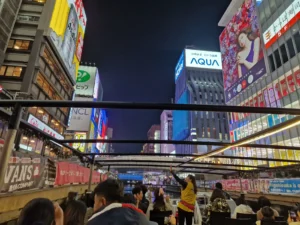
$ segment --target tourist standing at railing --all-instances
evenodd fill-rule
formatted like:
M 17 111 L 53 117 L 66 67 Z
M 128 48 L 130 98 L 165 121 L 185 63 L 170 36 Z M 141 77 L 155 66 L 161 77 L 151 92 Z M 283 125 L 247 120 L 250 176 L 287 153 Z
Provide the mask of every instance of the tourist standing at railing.
M 181 199 L 179 203 L 178 204 L 178 217 L 179 225 L 184 225 L 184 224 L 188 225 L 192 225 L 193 221 L 195 205 L 196 201 L 197 189 L 195 178 L 194 176 L 190 175 L 187 176 L 185 180 L 181 180 L 172 170 L 172 167 L 170 167 L 170 171 L 178 183 L 182 186 L 181 193 Z

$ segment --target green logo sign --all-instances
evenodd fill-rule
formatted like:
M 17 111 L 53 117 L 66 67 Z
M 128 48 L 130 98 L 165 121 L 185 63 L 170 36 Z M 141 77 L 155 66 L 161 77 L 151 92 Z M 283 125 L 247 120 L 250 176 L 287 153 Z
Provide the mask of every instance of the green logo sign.
M 79 70 L 78 73 L 77 80 L 75 81 L 81 83 L 89 81 L 91 77 L 91 75 L 87 72 L 83 70 Z

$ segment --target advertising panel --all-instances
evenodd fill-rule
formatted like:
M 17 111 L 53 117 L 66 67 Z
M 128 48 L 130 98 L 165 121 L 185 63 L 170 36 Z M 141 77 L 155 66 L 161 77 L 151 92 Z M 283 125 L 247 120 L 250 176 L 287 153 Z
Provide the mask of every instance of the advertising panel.
M 74 139 L 78 140 L 82 140 L 87 139 L 87 134 L 85 133 L 76 132 L 74 135 Z M 73 143 L 73 148 L 79 150 L 81 152 L 85 152 L 85 143 Z
M 93 97 L 94 95 L 94 90 L 96 87 L 97 86 L 96 81 L 98 75 L 98 71 L 96 67 L 84 66 L 80 66 L 79 68 L 78 75 L 76 81 L 76 90 L 75 92 L 76 96 L 80 96 Z
M 197 68 L 207 69 L 222 70 L 222 65 L 221 54 L 220 52 L 204 51 L 199 50 L 185 49 L 185 59 L 186 67 Z
M 300 192 L 300 179 L 275 179 L 270 181 L 270 192 L 275 193 L 288 193 L 299 194 Z
M 175 68 L 175 82 L 176 82 L 181 73 L 184 68 L 184 53 L 183 51 L 178 62 Z
M 175 110 L 173 112 L 173 140 L 183 140 L 189 137 L 191 128 L 190 123 L 190 115 L 189 111 L 187 111 L 179 110 L 181 111 Z M 189 92 L 186 90 L 178 100 L 177 104 L 188 104 L 189 102 Z
M 225 28 L 220 37 L 220 45 L 222 57 L 223 73 L 225 100 L 227 102 L 247 88 L 250 85 L 266 73 L 266 67 L 264 61 L 263 51 L 261 46 L 260 33 L 255 5 L 255 0 L 246 0 L 236 14 Z
M 57 132 L 55 131 L 51 128 L 38 119 L 32 115 L 30 114 L 28 119 L 28 123 L 37 128 L 41 130 L 51 136 L 57 139 L 63 140 L 65 138 Z
M 89 125 L 91 118 L 92 112 L 92 108 L 72 108 L 71 110 L 72 116 L 70 122 L 70 126 L 66 129 L 69 131 L 83 131 L 85 132 L 89 131 Z M 75 98 L 75 101 L 90 101 L 93 99 L 87 98 Z
M 71 76 L 71 77 L 75 83 L 79 65 L 81 58 L 83 46 L 83 42 L 87 20 L 82 0 L 56 0 L 52 17 L 50 22 L 49 39 L 52 44 L 55 48 L 65 67 Z
M 103 99 L 98 99 L 99 97 L 100 81 L 100 78 L 98 70 L 97 69 L 96 73 L 94 85 L 93 96 L 94 100 L 101 100 Z
M 30 156 L 30 155 L 19 152 L 13 152 L 9 160 L 8 166 L 6 172 L 3 186 L 0 192 L 13 192 L 22 190 L 26 190 L 35 188 L 39 188 L 48 186 L 49 187 L 53 187 L 55 179 L 56 173 L 56 167 L 55 162 L 51 160 L 46 158 L 42 158 L 42 157 L 38 155 L 34 155 Z
M 286 9 L 271 25 L 264 33 L 263 36 L 265 47 L 267 49 L 273 45 L 281 36 L 289 30 L 292 26 L 296 24 L 300 17 L 300 0 L 293 0 L 292 2 Z
M 70 124 L 67 130 L 72 131 L 83 131 L 87 132 L 89 129 L 89 124 L 91 119 L 92 113 L 92 108 L 71 108 L 71 115 Z M 93 101 L 93 99 L 91 98 L 83 98 L 77 97 L 76 96 L 75 101 Z

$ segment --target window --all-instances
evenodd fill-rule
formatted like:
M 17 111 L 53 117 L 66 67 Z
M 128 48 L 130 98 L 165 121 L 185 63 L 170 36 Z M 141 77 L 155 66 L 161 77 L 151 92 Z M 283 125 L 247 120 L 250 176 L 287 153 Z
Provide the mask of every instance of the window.
M 268 59 L 269 57 L 269 61 L 271 72 L 274 72 L 276 68 L 275 67 L 274 58 L 273 60 L 273 55 L 271 55 L 273 54 L 269 55 Z
M 284 44 L 280 46 L 281 56 L 282 54 L 283 63 L 286 63 L 288 61 L 288 57 L 286 48 L 285 44 Z
M 293 58 L 295 55 L 296 54 L 295 51 L 292 39 L 291 38 L 287 41 L 287 45 L 289 53 L 290 58 Z
M 300 50 L 300 36 L 299 32 L 298 32 L 294 34 L 294 38 L 296 46 L 297 51 L 299 54 Z
M 0 69 L 0 76 L 13 77 L 21 77 L 23 69 L 22 67 L 18 66 L 2 66 Z
M 278 68 L 281 67 L 282 64 L 279 53 L 279 52 L 278 48 L 274 53 L 276 63 L 276 67 Z
M 12 39 L 9 41 L 8 48 L 8 49 L 21 50 L 29 50 L 31 45 L 31 41 L 27 40 L 16 40 Z

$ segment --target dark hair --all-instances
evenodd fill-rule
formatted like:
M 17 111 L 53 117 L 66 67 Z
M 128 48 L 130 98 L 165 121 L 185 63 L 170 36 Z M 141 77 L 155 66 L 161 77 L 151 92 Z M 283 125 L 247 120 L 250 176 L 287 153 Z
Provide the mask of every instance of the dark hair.
M 77 192 L 69 192 L 68 195 L 68 201 L 76 200 L 75 199 L 77 195 Z
M 153 206 L 153 210 L 156 211 L 166 211 L 166 205 L 164 200 L 164 196 L 159 193 L 160 192 L 160 188 L 156 188 L 154 194 L 155 198 Z
M 190 174 L 191 175 L 188 175 L 189 178 L 193 184 L 194 193 L 197 194 L 197 188 L 195 176 L 194 176 Z
M 48 199 L 42 198 L 36 198 L 27 203 L 23 209 L 22 210 L 18 220 L 18 225 L 30 225 L 35 224 L 50 225 L 54 222 L 55 216 L 54 212 L 55 212 L 53 203 Z
M 238 40 L 241 34 L 245 34 L 250 41 L 256 40 L 255 39 L 259 36 L 254 32 L 252 31 L 251 27 L 249 27 L 244 29 L 238 34 L 237 39 L 237 41 L 239 48 L 243 48 L 240 46 L 239 40 Z
M 137 194 L 141 194 L 139 193 L 142 192 L 142 188 L 140 186 L 136 186 L 136 187 L 132 189 L 132 193 L 133 195 Z
M 141 181 L 140 181 L 136 183 L 135 187 L 140 187 L 141 188 L 144 195 L 147 193 L 148 189 Z
M 126 193 L 123 198 L 122 203 L 133 204 L 134 204 L 135 200 L 134 202 L 134 198 L 132 194 Z
M 216 188 L 222 190 L 223 189 L 222 184 L 223 183 L 217 182 L 215 186 Z
M 97 185 L 97 186 L 94 191 L 94 194 L 98 196 L 101 195 L 105 198 L 108 203 L 119 202 L 121 201 L 121 197 L 123 196 L 123 188 L 117 180 L 113 179 L 107 179 L 107 180 Z
M 75 200 L 73 200 L 68 202 L 66 209 L 64 213 L 64 225 L 83 225 L 84 223 L 87 208 L 83 202 Z
M 210 200 L 211 202 L 215 202 L 213 201 L 218 198 L 225 199 L 226 199 L 224 195 L 222 190 L 220 189 L 215 189 L 212 194 Z
M 270 207 L 266 206 L 262 208 L 261 212 L 263 216 L 263 220 L 274 220 L 274 212 Z
M 242 205 L 247 205 L 247 203 L 245 199 L 245 195 L 244 194 L 240 194 L 242 195 L 236 200 L 236 204 L 237 206 Z
M 258 199 L 258 204 L 260 208 L 262 208 L 266 206 L 271 207 L 271 203 L 269 199 L 264 196 L 260 196 Z

